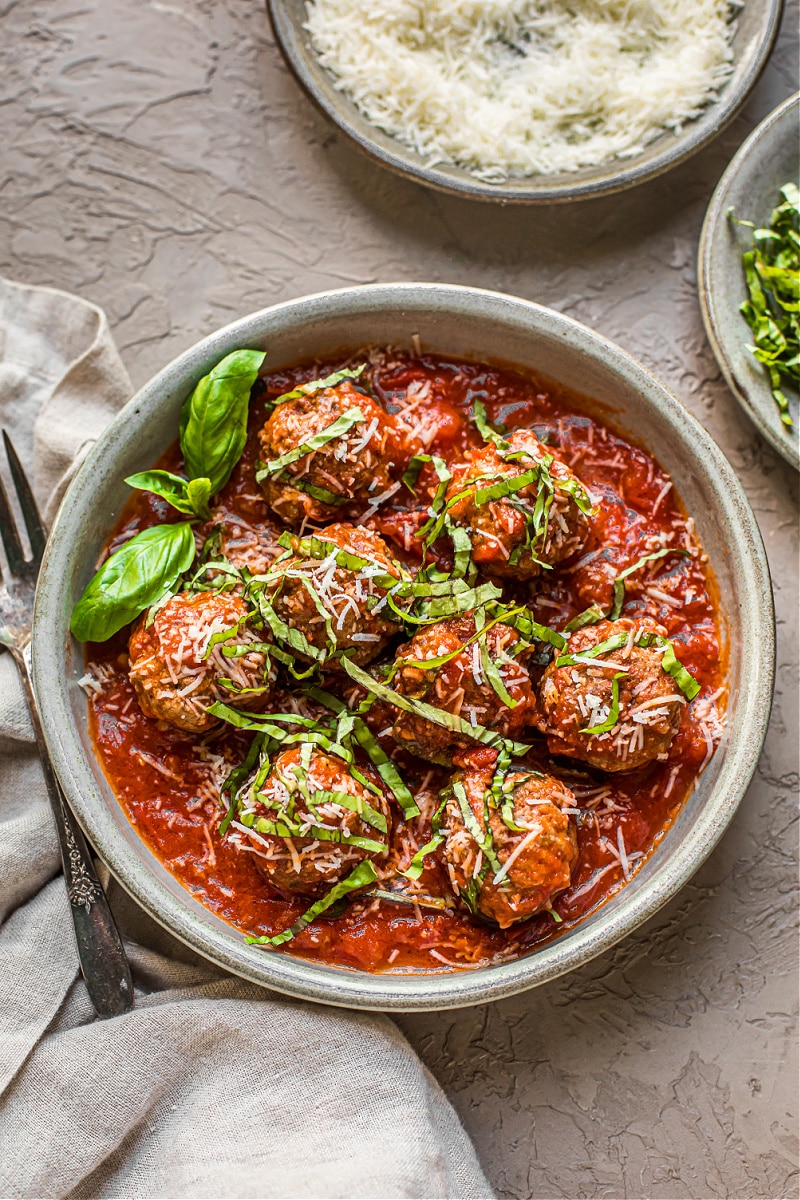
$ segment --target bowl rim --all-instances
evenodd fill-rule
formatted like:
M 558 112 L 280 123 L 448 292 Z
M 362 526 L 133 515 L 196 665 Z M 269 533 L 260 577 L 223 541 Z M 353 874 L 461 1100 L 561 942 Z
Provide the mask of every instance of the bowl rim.
M 667 145 L 663 151 L 644 163 L 633 159 L 629 165 L 613 171 L 614 162 L 607 164 L 605 176 L 582 181 L 547 184 L 548 175 L 540 177 L 544 182 L 505 192 L 498 186 L 481 181 L 459 167 L 460 175 L 451 174 L 435 165 L 430 167 L 412 150 L 413 160 L 409 161 L 370 136 L 329 103 L 325 87 L 319 84 L 305 54 L 299 47 L 294 23 L 286 10 L 285 0 L 266 0 L 267 11 L 275 40 L 292 75 L 316 108 L 362 153 L 394 174 L 440 192 L 482 202 L 515 205 L 558 203 L 609 195 L 637 186 L 662 174 L 683 162 L 705 146 L 727 127 L 742 107 L 768 60 L 777 37 L 785 0 L 765 0 L 760 36 L 747 69 L 733 88 L 724 85 L 717 100 L 710 103 L 702 112 L 715 114 L 717 119 L 704 122 L 703 114 L 683 127 L 688 132 Z M 395 140 L 378 129 L 390 142 Z
M 772 592 L 766 556 L 755 517 L 733 469 L 712 438 L 677 398 L 626 351 L 573 319 L 547 307 L 500 293 L 457 285 L 396 283 L 338 289 L 279 303 L 242 318 L 209 335 L 171 361 L 129 401 L 91 449 L 64 498 L 49 539 L 36 596 L 32 650 L 34 679 L 49 750 L 70 806 L 112 874 L 145 911 L 172 934 L 218 966 L 262 986 L 303 999 L 352 1008 L 404 1011 L 456 1008 L 503 998 L 549 981 L 603 953 L 652 916 L 678 892 L 708 856 L 731 819 L 754 772 L 767 730 L 773 687 L 775 654 Z M 760 635 L 743 661 L 739 724 L 745 735 L 726 747 L 720 772 L 708 800 L 680 843 L 639 890 L 622 888 L 603 909 L 594 929 L 578 924 L 566 939 L 556 939 L 526 957 L 475 971 L 411 975 L 374 974 L 329 967 L 291 956 L 251 950 L 236 930 L 209 924 L 198 901 L 173 895 L 122 834 L 99 789 L 72 716 L 64 667 L 69 638 L 61 612 L 74 529 L 80 529 L 81 509 L 90 510 L 96 470 L 132 416 L 142 417 L 166 395 L 186 392 L 187 380 L 201 374 L 210 358 L 263 335 L 271 317 L 307 324 L 334 305 L 341 317 L 358 312 L 471 313 L 489 324 L 522 322 L 566 341 L 574 352 L 600 362 L 641 394 L 694 450 L 724 512 L 739 531 L 735 544 L 742 562 L 742 594 L 759 619 Z
M 697 266 L 699 304 L 707 337 L 719 367 L 728 386 L 741 407 L 763 437 L 780 456 L 800 472 L 800 447 L 781 434 L 780 429 L 769 421 L 761 407 L 752 402 L 746 390 L 740 383 L 726 348 L 726 338 L 719 318 L 716 291 L 712 284 L 714 243 L 719 230 L 724 224 L 730 189 L 755 147 L 769 138 L 777 126 L 781 125 L 794 108 L 800 116 L 800 90 L 785 99 L 762 120 L 743 142 L 721 176 L 713 193 L 704 217 L 698 249 Z M 741 299 L 746 298 L 743 284 Z M 743 330 L 742 341 L 747 336 Z

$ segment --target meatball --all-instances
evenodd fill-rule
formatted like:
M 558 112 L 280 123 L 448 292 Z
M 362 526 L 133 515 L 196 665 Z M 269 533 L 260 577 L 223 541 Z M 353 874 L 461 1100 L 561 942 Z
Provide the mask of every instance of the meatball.
M 468 723 L 484 726 L 506 737 L 516 737 L 531 720 L 536 705 L 528 670 L 513 653 L 520 636 L 512 627 L 499 623 L 489 628 L 485 636 L 486 653 L 496 666 L 504 687 L 515 704 L 511 708 L 493 688 L 486 674 L 481 643 L 477 640 L 465 645 L 476 633 L 474 614 L 466 614 L 423 629 L 399 651 L 393 687 L 400 695 L 421 701 L 459 716 Z M 434 723 L 413 713 L 400 710 L 391 732 L 398 745 L 436 763 L 451 766 L 454 755 L 475 745 L 469 736 Z M 453 653 L 453 657 L 441 666 L 426 669 L 410 664 Z
M 238 569 L 245 568 L 254 576 L 266 573 L 274 561 L 283 551 L 278 541 L 281 531 L 273 522 L 254 524 L 232 514 L 227 516 L 220 530 L 219 554 Z
M 238 514 L 223 510 L 219 510 L 212 514 L 211 522 L 199 532 L 202 539 L 200 548 L 204 561 L 211 563 L 223 558 L 239 570 L 245 568 L 253 575 L 265 574 L 275 560 L 284 552 L 278 541 L 282 529 L 272 521 L 251 521 Z M 206 580 L 222 583 L 222 573 L 210 566 L 206 573 Z
M 547 668 L 541 680 L 539 729 L 546 735 L 550 752 L 579 759 L 607 772 L 633 770 L 665 755 L 679 727 L 685 698 L 662 666 L 663 645 L 637 646 L 640 635 L 665 635 L 665 630 L 650 618 L 624 619 L 603 622 L 572 634 L 565 654 L 578 657 L 579 661 L 558 667 L 558 656 Z M 627 637 L 624 645 L 589 658 L 580 658 L 599 644 L 621 633 Z M 615 721 L 614 691 L 618 689 L 618 714 Z M 591 733 L 593 727 L 608 725 L 602 732 Z
M 308 520 L 319 522 L 334 518 L 341 504 L 353 501 L 368 501 L 382 493 L 389 486 L 392 455 L 397 452 L 397 430 L 392 418 L 370 397 L 357 390 L 350 381 L 277 404 L 259 434 L 261 456 L 266 464 L 299 447 L 313 436 L 324 431 L 351 409 L 359 408 L 363 419 L 316 450 L 297 459 L 278 472 L 264 477 L 261 482 L 269 505 L 280 518 L 295 529 Z
M 348 875 L 364 859 L 383 861 L 388 854 L 391 823 L 390 806 L 382 794 L 376 795 L 351 775 L 345 762 L 316 748 L 309 754 L 310 747 L 300 746 L 279 753 L 261 790 L 244 801 L 239 814 L 239 824 L 248 827 L 257 864 L 272 885 L 285 892 L 318 897 Z
M 505 776 L 502 799 L 499 807 L 489 793 L 493 774 L 492 768 L 472 768 L 455 773 L 443 815 L 444 859 L 453 889 L 471 908 L 505 928 L 552 906 L 552 898 L 569 886 L 578 851 L 575 828 L 564 809 L 576 806 L 573 794 L 555 777 L 516 766 Z M 461 807 L 466 803 L 474 818 L 470 829 Z M 477 831 L 485 844 L 482 848 L 475 836 Z
M 317 535 L 320 540 L 331 543 L 359 559 L 368 560 L 368 566 L 352 568 L 338 565 L 330 552 L 321 559 L 300 554 L 276 566 L 277 588 L 271 598 L 276 613 L 287 625 L 302 632 L 309 643 L 328 656 L 348 650 L 353 661 L 362 665 L 372 660 L 399 631 L 400 627 L 386 601 L 386 577 L 400 581 L 400 571 L 392 559 L 385 541 L 370 529 L 339 523 L 327 527 Z M 335 670 L 339 665 L 335 658 L 328 663 Z
M 250 642 L 264 643 L 264 634 L 253 631 L 244 620 L 248 611 L 244 601 L 236 594 L 208 591 L 179 593 L 155 610 L 152 621 L 148 625 L 148 612 L 142 614 L 135 623 L 129 641 L 130 675 L 141 708 L 146 715 L 192 733 L 201 733 L 213 727 L 219 720 L 206 710 L 214 701 L 221 701 L 243 708 L 259 709 L 265 707 L 273 677 L 265 654 L 257 649 L 231 658 L 223 654 L 223 645 L 243 648 Z M 229 641 L 208 647 L 212 636 L 230 630 L 237 630 Z M 221 679 L 230 679 L 235 687 L 226 687 Z
M 471 531 L 474 561 L 486 573 L 495 576 L 522 579 L 534 578 L 549 566 L 556 566 L 583 548 L 590 530 L 590 518 L 578 505 L 574 496 L 581 497 L 584 508 L 590 503 L 585 490 L 573 473 L 530 430 L 517 430 L 507 438 L 512 452 L 521 455 L 506 462 L 493 444 L 468 453 L 466 462 L 455 469 L 447 494 L 450 518 Z M 504 480 L 515 480 L 540 465 L 546 457 L 553 458 L 543 476 L 509 495 L 476 503 L 476 494 Z M 538 498 L 546 505 L 540 515 L 533 514 Z M 553 484 L 549 488 L 545 481 L 548 476 Z

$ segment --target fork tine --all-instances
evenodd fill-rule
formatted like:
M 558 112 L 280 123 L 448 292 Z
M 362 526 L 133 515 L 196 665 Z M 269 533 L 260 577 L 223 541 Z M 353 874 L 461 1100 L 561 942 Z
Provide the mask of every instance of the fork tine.
M 33 565 L 38 568 L 44 551 L 47 535 L 39 513 L 37 504 L 26 474 L 21 464 L 12 442 L 4 429 L 2 434 L 6 452 L 20 507 L 27 531 L 32 551 Z
M 4 484 L 0 478 L 0 533 L 7 557 L 9 570 L 12 576 L 21 572 L 25 565 L 24 554 L 13 514 L 10 507 Z

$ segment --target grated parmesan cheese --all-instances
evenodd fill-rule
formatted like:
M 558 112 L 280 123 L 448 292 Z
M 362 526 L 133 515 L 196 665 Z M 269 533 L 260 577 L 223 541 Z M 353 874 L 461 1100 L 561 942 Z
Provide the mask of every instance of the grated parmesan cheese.
M 487 182 L 502 182 L 505 178 L 574 171 L 620 158 L 633 158 L 664 130 L 679 132 L 683 123 L 697 117 L 732 73 L 732 4 L 722 0 L 307 0 L 307 28 L 320 61 L 370 122 L 412 148 L 429 163 L 456 163 Z

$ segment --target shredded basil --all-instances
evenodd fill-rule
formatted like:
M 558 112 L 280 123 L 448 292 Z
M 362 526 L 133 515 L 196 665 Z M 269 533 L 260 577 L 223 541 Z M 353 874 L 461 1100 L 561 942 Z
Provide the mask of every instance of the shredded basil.
M 563 632 L 566 634 L 570 634 L 582 628 L 593 625 L 606 618 L 606 613 L 597 603 L 593 603 L 592 605 L 570 620 L 565 626 Z
M 256 478 L 260 483 L 264 479 L 282 472 L 286 467 L 343 435 L 356 425 L 364 422 L 365 418 L 360 407 L 351 407 L 329 425 L 293 449 L 262 465 L 256 473 Z M 297 482 L 293 476 L 291 481 L 294 486 Z
M 478 742 L 492 746 L 497 746 L 506 741 L 499 733 L 492 731 L 481 725 L 472 725 L 458 716 L 421 701 L 408 698 L 372 678 L 345 655 L 341 660 L 343 667 L 353 680 L 381 699 L 400 709 Z M 517 755 L 524 755 L 530 748 L 529 744 L 509 742 L 512 752 Z
M 245 943 L 253 945 L 267 945 L 278 946 L 284 944 L 296 936 L 314 920 L 340 899 L 354 891 L 367 886 L 378 878 L 377 871 L 368 859 L 359 864 L 347 878 L 334 885 L 326 895 L 316 902 L 283 933 L 272 936 L 246 936 Z
M 753 249 L 742 255 L 748 299 L 740 305 L 740 310 L 752 332 L 754 344 L 747 347 L 769 376 L 773 398 L 779 410 L 781 422 L 789 430 L 793 424 L 787 399 L 781 388 L 781 377 L 785 376 L 797 387 L 800 383 L 800 191 L 793 181 L 779 189 L 782 201 L 772 212 L 765 228 L 756 228 L 750 221 L 737 221 L 733 216 L 733 209 L 728 209 L 728 217 L 736 224 L 753 228 Z
M 580 730 L 581 734 L 598 735 L 609 731 L 615 727 L 619 720 L 620 711 L 619 696 L 619 680 L 626 676 L 629 672 L 617 672 L 612 679 L 612 700 L 607 717 L 603 722 L 596 725 L 591 725 Z
M 680 662 L 676 657 L 673 642 L 662 638 L 662 643 L 665 647 L 661 662 L 662 667 L 674 680 L 689 701 L 693 700 L 701 690 L 700 685 L 691 674 Z
M 362 364 L 354 369 L 344 369 L 333 373 L 326 377 L 313 380 L 279 396 L 271 402 L 273 406 L 277 406 L 289 400 L 297 399 L 324 389 L 334 387 L 342 382 L 359 378 L 365 368 L 366 364 Z
M 478 845 L 495 873 L 503 869 L 495 851 L 491 833 L 489 828 L 482 829 L 469 803 L 465 787 L 461 781 L 455 780 L 452 785 L 452 792 L 456 799 L 466 827 L 473 839 Z
M 443 843 L 445 839 L 444 835 L 440 833 L 435 833 L 431 839 L 420 847 L 414 855 L 408 868 L 399 873 L 414 881 L 419 878 L 425 868 L 425 860 L 428 855 L 434 851 Z
M 616 578 L 613 585 L 613 600 L 612 607 L 608 615 L 610 620 L 615 621 L 621 616 L 625 598 L 625 580 L 648 563 L 659 560 L 670 554 L 688 556 L 688 551 L 673 547 L 667 547 L 642 557 L 636 562 L 621 572 Z

